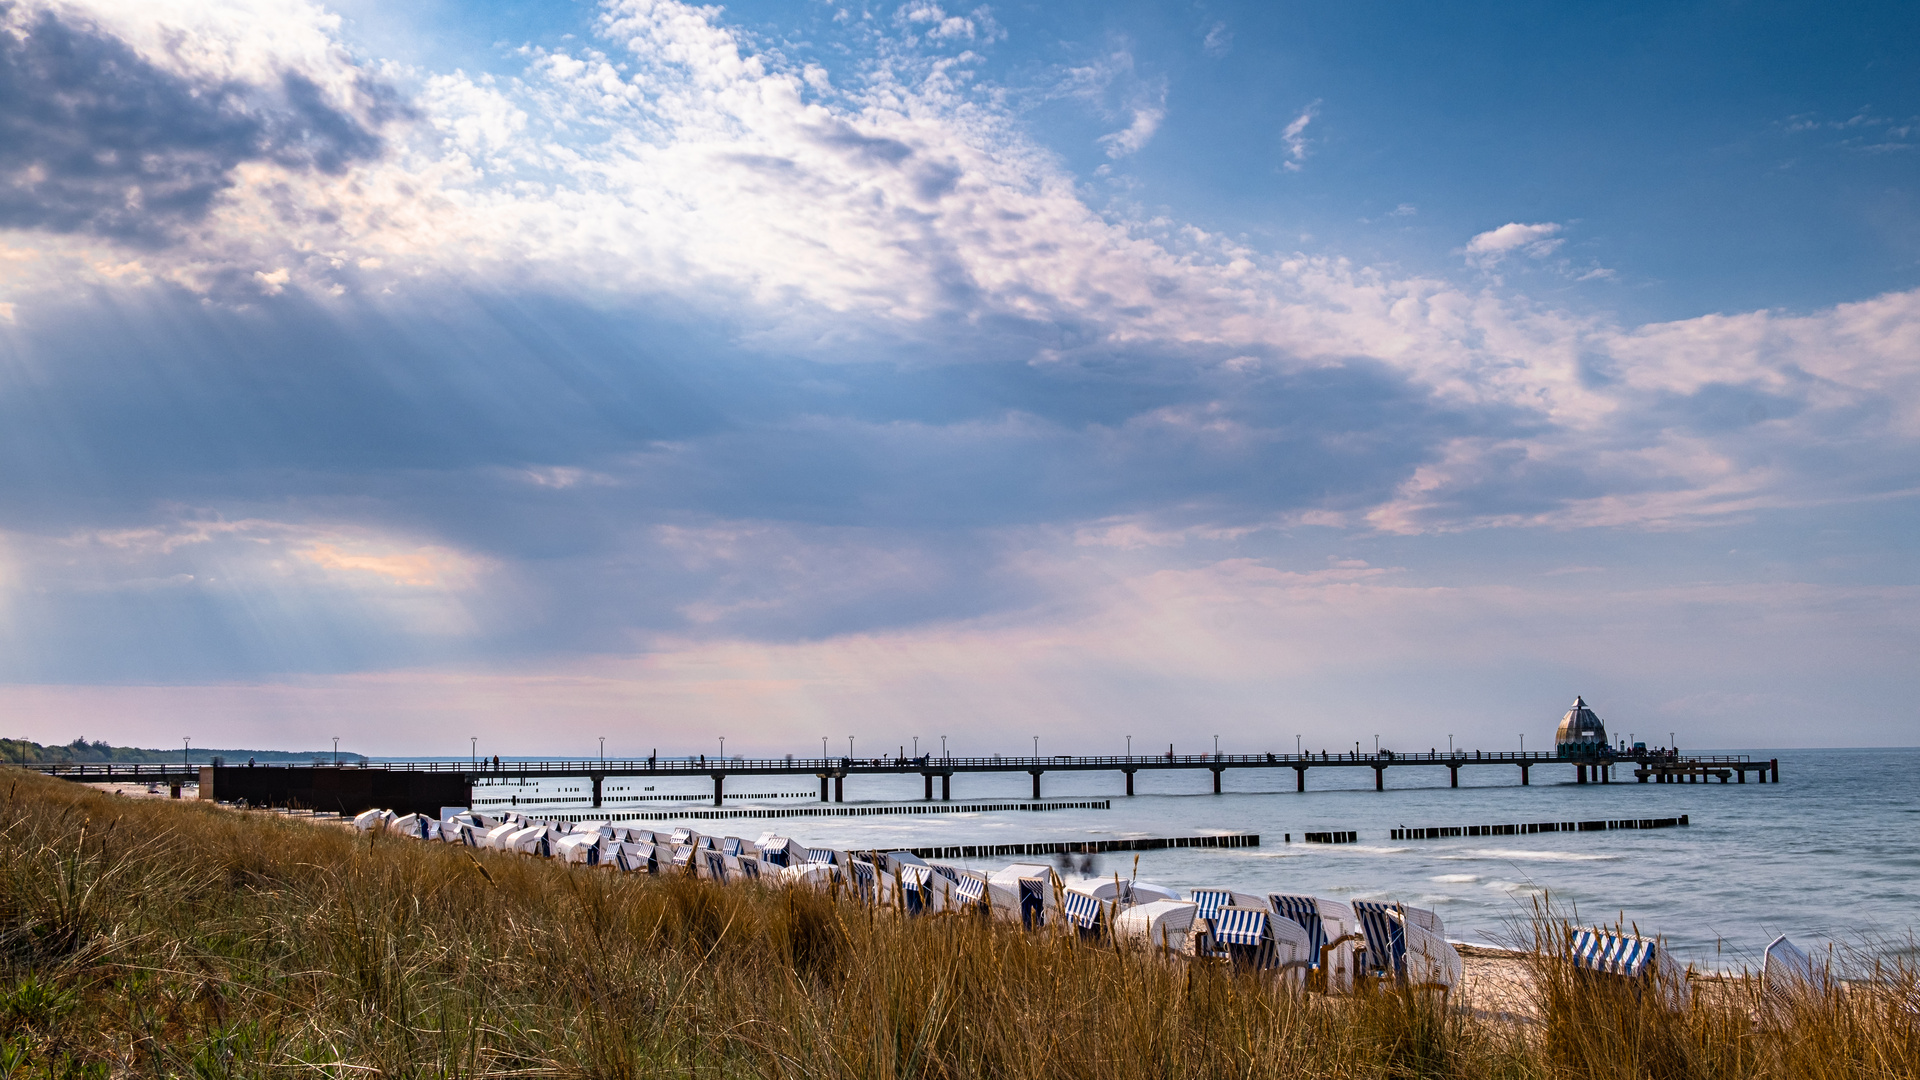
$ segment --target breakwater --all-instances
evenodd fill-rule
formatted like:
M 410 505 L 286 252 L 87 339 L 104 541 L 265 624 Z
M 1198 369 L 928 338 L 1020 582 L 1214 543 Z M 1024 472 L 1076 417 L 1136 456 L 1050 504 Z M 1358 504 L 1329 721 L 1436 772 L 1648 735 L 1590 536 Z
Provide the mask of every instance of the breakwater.
M 712 820 L 806 818 L 975 813 L 1010 811 L 1038 812 L 1068 810 L 1110 810 L 1111 800 L 1081 801 L 1028 801 L 985 803 L 923 803 L 858 806 L 839 805 L 784 809 L 687 810 L 667 811 L 541 813 L 544 818 L 574 822 L 591 820 L 612 822 L 639 821 Z
M 1321 832 L 1307 832 L 1302 834 L 1303 841 L 1309 843 L 1333 844 L 1356 843 L 1358 838 L 1357 831 L 1323 831 Z
M 1259 847 L 1260 837 L 1256 834 L 1233 834 L 1231 835 L 1023 843 L 991 845 L 951 845 L 910 848 L 910 853 L 920 858 L 978 858 L 1067 854 L 1092 854 L 1184 848 L 1228 848 Z
M 1468 826 L 1411 828 L 1397 828 L 1390 831 L 1392 840 L 1423 840 L 1459 837 L 1482 837 L 1567 832 L 1588 832 L 1668 828 L 1689 826 L 1689 815 L 1666 818 L 1625 819 Z

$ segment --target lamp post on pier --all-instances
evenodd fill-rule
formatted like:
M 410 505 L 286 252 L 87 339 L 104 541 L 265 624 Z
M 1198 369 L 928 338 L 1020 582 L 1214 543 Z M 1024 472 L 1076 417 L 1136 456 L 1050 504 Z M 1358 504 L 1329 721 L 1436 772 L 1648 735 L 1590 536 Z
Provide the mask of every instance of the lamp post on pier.
M 339 765 L 339 754 L 338 750 L 339 736 L 332 737 L 333 745 L 333 764 L 336 769 Z
M 470 736 L 470 767 L 477 772 L 477 736 Z

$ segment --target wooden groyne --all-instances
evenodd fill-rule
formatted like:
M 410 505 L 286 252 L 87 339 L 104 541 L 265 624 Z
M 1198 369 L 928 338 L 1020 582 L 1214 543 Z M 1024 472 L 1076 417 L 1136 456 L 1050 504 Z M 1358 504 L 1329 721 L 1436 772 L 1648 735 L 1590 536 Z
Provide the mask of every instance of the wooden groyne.
M 1323 831 L 1302 833 L 1303 841 L 1308 843 L 1337 844 L 1356 843 L 1358 838 L 1357 831 Z
M 591 820 L 613 822 L 640 821 L 767 819 L 841 817 L 912 814 L 942 814 L 1014 811 L 1039 812 L 1077 809 L 1110 810 L 1112 800 L 1034 802 L 885 804 L 866 806 L 813 806 L 802 808 L 780 808 L 724 810 L 640 811 L 605 813 L 578 811 L 554 814 L 542 812 L 541 817 L 574 822 Z
M 1544 833 L 1655 829 L 1689 826 L 1689 815 L 1671 818 L 1624 819 L 1491 825 L 1477 825 L 1450 827 L 1404 828 L 1391 830 L 1391 840 L 1422 840 L 1467 837 L 1522 835 Z
M 1091 854 L 1183 848 L 1228 848 L 1259 847 L 1260 837 L 1256 834 L 1234 834 L 1230 835 L 1163 838 L 1141 838 L 1087 841 L 1047 842 L 1017 844 L 938 846 L 907 849 L 919 858 L 979 858 L 1068 854 Z

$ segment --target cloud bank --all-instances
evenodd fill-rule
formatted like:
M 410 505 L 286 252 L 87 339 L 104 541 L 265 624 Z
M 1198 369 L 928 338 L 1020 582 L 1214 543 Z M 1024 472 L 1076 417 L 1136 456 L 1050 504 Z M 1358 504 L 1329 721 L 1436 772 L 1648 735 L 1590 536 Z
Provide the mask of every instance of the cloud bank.
M 1170 650 L 1154 700 L 1191 688 L 1226 641 L 1246 657 L 1218 675 L 1247 702 L 1272 691 L 1256 660 L 1299 643 L 1279 628 L 1368 612 L 1402 656 L 1430 656 L 1391 626 L 1486 623 L 1484 609 L 1350 575 L 1267 589 L 1326 557 L 1297 545 L 1485 535 L 1667 534 L 1909 498 L 1920 485 L 1920 295 L 1902 292 L 1802 314 L 1763 310 L 1633 327 L 1484 282 L 1403 275 L 1325 253 L 1273 250 L 1160 216 L 1103 209 L 976 69 L 1002 31 L 988 11 L 906 6 L 845 71 L 789 60 L 705 8 L 644 0 L 605 3 L 590 42 L 524 52 L 517 77 L 407 70 L 354 54 L 333 17 L 305 3 L 136 5 L 102 2 L 10 6 L 0 29 L 0 443 L 16 466 L 1 478 L 0 628 L 16 683 L 244 681 L 499 665 L 627 680 L 710 656 L 800 657 L 824 671 L 895 655 L 909 684 L 949 661 L 1033 654 L 1040 639 L 1078 643 L 1013 682 L 1059 681 L 1058 700 L 1106 701 L 1118 667 L 1091 658 Z M 1556 254 L 1564 226 L 1513 222 L 1468 238 L 1460 250 L 1477 268 Z M 1184 615 L 1192 596 L 1163 582 L 1278 597 L 1233 635 Z M 1140 151 L 1167 117 L 1164 86 L 1101 143 L 1116 162 Z M 1283 130 L 1289 170 L 1305 162 L 1317 101 Z M 1508 601 L 1520 628 L 1560 598 L 1529 584 Z M 1643 612 L 1684 609 L 1685 591 L 1644 598 Z M 893 690 L 849 697 L 883 712 Z

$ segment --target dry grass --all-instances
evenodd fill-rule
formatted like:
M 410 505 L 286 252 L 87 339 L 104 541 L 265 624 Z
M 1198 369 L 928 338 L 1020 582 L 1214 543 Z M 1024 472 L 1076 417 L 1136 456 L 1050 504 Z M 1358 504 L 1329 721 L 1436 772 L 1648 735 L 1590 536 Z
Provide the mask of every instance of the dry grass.
M 810 893 L 659 879 L 326 828 L 188 804 L 113 799 L 66 783 L 0 771 L 0 1080 L 13 1076 L 333 1076 L 1037 1077 L 1343 1077 L 1914 1076 L 1920 1055 L 1911 1016 L 1867 993 L 1813 1003 L 1779 1032 L 1758 1031 L 1733 1004 L 1666 1010 L 1609 986 L 1581 987 L 1574 973 L 1543 966 L 1539 1026 L 1478 1022 L 1430 995 L 1382 991 L 1339 1000 L 1297 995 L 1231 972 L 959 918 L 909 920 Z

